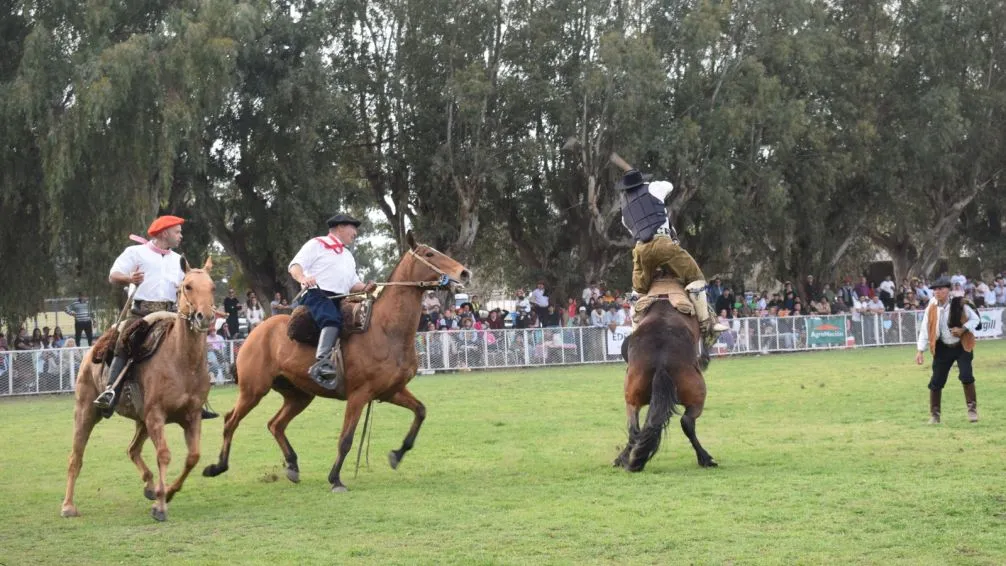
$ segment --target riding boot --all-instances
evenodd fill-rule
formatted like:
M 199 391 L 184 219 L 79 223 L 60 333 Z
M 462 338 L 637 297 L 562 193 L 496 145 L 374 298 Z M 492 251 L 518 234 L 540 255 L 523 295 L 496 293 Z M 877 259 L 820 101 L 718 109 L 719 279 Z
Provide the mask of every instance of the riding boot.
M 333 390 L 337 388 L 339 384 L 337 370 L 332 362 L 331 357 L 334 350 L 339 347 L 339 327 L 326 327 L 321 330 L 316 355 L 316 363 L 309 369 L 310 378 L 326 389 Z
M 941 410 L 941 400 L 942 390 L 930 390 L 930 417 L 928 424 L 932 425 L 936 424 L 940 424 Z
M 967 409 L 967 416 L 969 421 L 973 423 L 978 421 L 978 417 L 976 395 L 975 384 L 973 382 L 963 385 Z
M 117 398 L 117 393 L 113 386 L 119 375 L 123 370 L 126 363 L 126 356 L 119 355 L 114 357 L 110 367 L 108 381 L 106 388 L 95 400 L 94 403 L 106 416 L 111 416 L 114 409 Z
M 704 333 L 713 343 L 717 339 L 719 334 L 729 329 L 728 327 L 716 321 L 714 314 L 709 307 L 705 291 L 707 284 L 704 280 L 699 280 L 689 283 L 685 288 L 688 292 L 691 301 L 695 309 L 696 316 Z
M 201 411 L 202 416 L 200 417 L 204 420 L 216 418 L 220 415 L 213 411 L 209 404 L 208 399 Z

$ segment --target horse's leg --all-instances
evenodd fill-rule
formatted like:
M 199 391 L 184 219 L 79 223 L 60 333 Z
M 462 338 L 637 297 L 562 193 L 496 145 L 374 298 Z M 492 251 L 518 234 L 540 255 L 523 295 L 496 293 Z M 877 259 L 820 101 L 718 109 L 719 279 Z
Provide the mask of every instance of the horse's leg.
M 200 416 L 195 416 L 187 421 L 183 426 L 184 430 L 184 436 L 188 451 L 183 471 L 173 484 L 168 489 L 166 495 L 166 501 L 170 502 L 175 494 L 181 491 L 184 482 L 191 471 L 198 462 L 200 455 L 201 423 L 202 420 Z
M 227 471 L 229 467 L 229 454 L 234 433 L 240 422 L 259 402 L 269 390 L 267 389 L 262 393 L 250 391 L 241 386 L 238 398 L 233 409 L 226 414 L 223 435 L 223 441 L 219 457 L 219 461 L 204 468 L 202 475 L 208 477 L 215 477 Z
M 639 418 L 641 407 L 626 403 L 627 426 L 628 436 L 625 446 L 613 463 L 613 467 L 626 467 L 628 463 L 630 454 L 636 437 L 640 431 Z
M 279 445 L 284 457 L 286 473 L 289 480 L 295 483 L 299 483 L 299 471 L 297 455 L 286 437 L 285 432 L 287 425 L 298 415 L 309 406 L 315 397 L 294 387 L 277 389 L 284 398 L 284 405 L 269 422 L 268 427 Z
M 403 388 L 394 395 L 389 401 L 394 404 L 410 410 L 414 413 L 414 419 L 409 431 L 406 436 L 401 447 L 397 450 L 392 450 L 389 454 L 389 462 L 393 470 L 396 469 L 407 451 L 411 449 L 418 434 L 420 428 L 426 416 L 426 409 L 422 402 L 417 399 L 407 388 Z
M 681 418 L 681 426 L 684 433 L 688 438 L 696 452 L 698 463 L 701 467 L 715 467 L 718 465 L 713 458 L 701 445 L 695 433 L 695 422 L 703 412 L 703 404 L 701 404 L 687 406 L 684 414 Z
M 142 458 L 142 447 L 148 436 L 146 429 L 145 423 L 141 421 L 137 421 L 134 437 L 127 451 L 128 456 L 141 473 L 141 480 L 145 483 L 144 492 L 144 496 L 149 500 L 153 500 L 156 498 L 152 481 L 153 475 L 151 471 Z
M 61 517 L 74 517 L 79 516 L 79 512 L 73 502 L 75 483 L 82 467 L 83 455 L 92 430 L 100 418 L 98 411 L 87 397 L 91 389 L 83 388 L 77 392 L 74 416 L 74 432 L 72 449 L 69 458 L 68 473 L 65 496 L 62 504 Z M 78 388 L 81 382 L 78 379 Z
M 152 515 L 156 521 L 165 521 L 167 517 L 166 486 L 165 488 L 167 468 L 171 460 L 171 456 L 164 433 L 165 420 L 163 415 L 154 410 L 148 410 L 145 420 L 148 434 L 156 449 L 158 469 L 158 479 L 155 489 L 155 495 L 156 499 L 152 508 Z
M 346 486 L 341 482 L 340 475 L 344 461 L 351 449 L 356 427 L 360 418 L 362 410 L 370 399 L 365 395 L 356 395 L 348 399 L 338 447 L 339 451 L 337 460 L 330 472 L 328 480 L 332 486 L 331 491 L 336 492 L 347 492 Z

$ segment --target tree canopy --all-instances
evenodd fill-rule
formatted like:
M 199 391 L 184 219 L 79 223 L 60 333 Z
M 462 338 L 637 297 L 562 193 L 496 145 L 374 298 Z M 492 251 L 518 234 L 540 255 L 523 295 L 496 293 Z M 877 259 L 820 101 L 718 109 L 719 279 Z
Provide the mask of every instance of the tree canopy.
M 613 150 L 647 173 L 675 183 L 669 206 L 682 240 L 710 276 L 825 279 L 858 270 L 879 247 L 892 256 L 896 277 L 931 274 L 940 259 L 969 255 L 995 270 L 1006 258 L 1003 230 L 1004 165 L 1006 161 L 1006 13 L 1001 0 L 868 2 L 857 0 L 818 1 L 602 0 L 347 0 L 343 2 L 234 0 L 43 2 L 6 0 L 0 6 L 0 242 L 6 278 L 0 289 L 0 316 L 36 312 L 43 298 L 66 291 L 108 292 L 105 278 L 113 257 L 160 212 L 188 217 L 184 252 L 200 260 L 215 240 L 232 257 L 247 284 L 263 297 L 292 285 L 285 267 L 303 241 L 323 230 L 325 218 L 340 209 L 369 219 L 364 231 L 387 236 L 396 246 L 363 248 L 359 261 L 369 273 L 396 261 L 410 227 L 425 241 L 472 265 L 486 288 L 544 279 L 562 295 L 595 278 L 627 288 L 631 242 L 621 225 L 614 185 L 620 173 L 607 162 Z

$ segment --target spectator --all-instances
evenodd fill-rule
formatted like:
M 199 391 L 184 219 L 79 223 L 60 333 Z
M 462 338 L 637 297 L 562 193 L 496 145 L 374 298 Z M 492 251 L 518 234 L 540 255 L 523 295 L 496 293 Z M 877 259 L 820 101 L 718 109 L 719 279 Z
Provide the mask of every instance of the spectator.
M 813 275 L 807 275 L 805 279 L 804 288 L 805 286 L 806 300 L 807 302 L 814 301 L 818 300 L 820 294 L 818 289 Z
M 422 332 L 427 331 L 430 324 L 434 324 L 434 331 L 436 327 L 435 323 L 433 323 L 429 310 L 428 306 L 422 306 L 422 313 L 418 325 L 417 331 Z
M 227 316 L 226 321 L 229 331 L 230 336 L 236 337 L 239 330 L 239 315 L 243 308 L 239 301 L 233 288 L 228 289 L 228 295 L 223 302 L 224 311 Z
M 544 319 L 544 317 L 550 304 L 550 300 L 546 291 L 544 281 L 538 281 L 536 288 L 531 295 L 531 301 L 537 312 L 538 319 Z
M 591 325 L 591 320 L 589 316 L 586 311 L 586 307 L 582 306 L 578 308 L 578 312 L 576 316 L 570 319 L 568 326 L 573 327 L 586 327 Z
M 996 278 L 993 290 L 995 295 L 996 300 L 996 304 L 1001 306 L 1006 304 L 1006 283 L 1001 276 Z
M 823 298 L 829 305 L 835 302 L 837 294 L 831 289 L 831 285 L 826 283 L 823 287 L 820 298 Z
M 270 302 L 270 309 L 271 315 L 284 314 L 290 314 L 292 311 L 286 301 L 282 296 L 280 292 L 275 292 L 273 301 Z
M 793 291 L 786 292 L 782 307 L 789 311 L 793 311 L 795 304 L 796 300 L 796 296 Z
M 581 296 L 582 305 L 585 306 L 589 305 L 593 297 L 593 293 L 592 289 L 596 284 L 596 282 L 592 280 L 582 291 Z
M 723 289 L 722 293 L 715 303 L 715 309 L 717 313 L 726 309 L 728 317 L 732 317 L 734 306 L 734 298 L 731 288 L 728 287 Z
M 566 308 L 566 313 L 565 311 L 567 321 L 575 318 L 578 312 L 578 306 L 574 298 L 569 298 Z
M 478 322 L 480 318 L 480 311 L 482 311 L 482 305 L 478 295 L 471 295 L 471 300 L 469 304 L 469 308 L 471 313 L 474 317 L 476 322 Z
M 93 345 L 93 320 L 90 306 L 86 293 L 78 293 L 78 299 L 66 307 L 65 312 L 74 317 L 74 335 L 75 343 L 80 344 L 82 334 L 86 335 L 88 342 L 88 346 Z
M 52 339 L 50 344 L 52 348 L 61 348 L 65 347 L 66 340 L 63 335 L 61 328 L 58 326 L 53 329 Z
M 422 306 L 428 309 L 428 311 L 433 312 L 434 310 L 439 311 L 441 307 L 441 303 L 434 290 L 427 290 L 424 295 L 422 301 Z
M 768 299 L 768 292 L 762 292 L 756 303 L 756 310 L 760 312 L 766 310 L 768 307 L 769 302 Z
M 844 284 L 840 289 L 838 295 L 847 308 L 852 309 L 855 305 L 857 296 L 854 287 L 851 282 L 851 278 L 847 276 L 845 279 Z
M 871 289 L 867 282 L 867 278 L 864 276 L 860 276 L 860 281 L 854 288 L 854 292 L 861 302 L 871 296 Z
M 794 297 L 793 301 L 792 316 L 802 316 L 808 314 L 804 307 L 803 303 L 800 297 L 796 296 L 798 297 Z
M 246 307 L 247 307 L 247 311 L 246 315 L 248 324 L 248 331 L 250 332 L 264 320 L 264 312 L 258 301 L 256 296 L 253 293 L 248 300 Z
M 13 350 L 33 350 L 31 339 L 28 335 L 25 326 L 20 326 L 18 332 L 13 341 Z
M 459 328 L 459 321 L 455 315 L 455 311 L 451 308 L 447 308 L 444 312 L 443 316 L 438 323 L 438 330 L 455 330 Z
M 707 297 L 709 304 L 715 305 L 720 297 L 723 293 L 722 283 L 720 278 L 717 277 L 712 280 L 711 284 L 708 285 L 707 290 Z
M 984 305 L 977 305 L 980 306 L 991 307 L 996 306 L 997 302 L 996 299 L 996 295 L 994 291 L 994 287 L 989 287 L 985 282 L 980 282 L 976 290 L 983 298 Z
M 531 303 L 526 297 L 523 289 L 518 290 L 517 297 L 517 303 L 516 307 L 518 314 L 530 312 L 531 308 Z
M 461 357 L 463 367 L 474 365 L 478 366 L 482 365 L 481 360 L 482 349 L 481 338 L 482 333 L 474 329 L 474 320 L 470 317 L 466 317 L 463 321 L 462 326 L 460 331 L 453 335 L 456 354 Z
M 895 295 L 895 285 L 890 275 L 889 274 L 879 286 L 879 296 L 878 296 L 886 311 L 893 311 Z
M 543 327 L 561 327 L 560 314 L 553 303 L 546 307 L 544 316 L 541 317 L 541 323 Z
M 37 327 L 35 327 L 32 334 L 30 341 L 30 349 L 34 350 L 41 349 L 45 348 L 46 346 L 41 330 Z
M 590 316 L 591 322 L 591 326 L 596 327 L 602 327 L 606 326 L 605 319 L 605 312 L 600 302 L 594 304 L 594 308 Z
M 215 325 L 211 325 L 207 335 L 207 355 L 208 369 L 211 377 L 215 377 L 218 382 L 222 382 L 225 341 L 223 337 L 217 333 Z
M 490 330 L 501 330 L 505 328 L 505 314 L 501 314 L 500 309 L 493 309 L 488 313 L 487 325 Z
M 874 296 L 869 302 L 866 309 L 869 312 L 875 314 L 880 314 L 886 311 L 885 306 L 878 296 Z

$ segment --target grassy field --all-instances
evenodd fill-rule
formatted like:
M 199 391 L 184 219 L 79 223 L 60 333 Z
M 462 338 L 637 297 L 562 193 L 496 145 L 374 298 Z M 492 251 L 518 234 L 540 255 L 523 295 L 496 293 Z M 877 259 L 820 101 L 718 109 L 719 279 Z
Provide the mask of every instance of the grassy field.
M 370 469 L 343 472 L 349 493 L 329 493 L 326 477 L 334 458 L 343 404 L 317 400 L 287 431 L 300 459 L 302 483 L 294 486 L 283 477 L 280 453 L 264 423 L 279 409 L 279 395 L 269 395 L 237 432 L 229 472 L 218 478 L 191 477 L 169 508 L 168 523 L 153 522 L 138 474 L 125 455 L 133 424 L 120 418 L 100 425 L 92 437 L 76 497 L 82 518 L 59 518 L 72 425 L 72 401 L 68 396 L 0 401 L 0 564 L 343 564 L 709 563 L 714 564 L 1002 564 L 1006 563 L 1006 389 L 1003 378 L 1006 343 L 981 343 L 975 368 L 981 422 L 969 425 L 955 369 L 944 396 L 944 425 L 926 427 L 928 369 L 913 365 L 910 347 L 715 360 L 707 375 L 710 399 L 696 430 L 721 467 L 701 470 L 675 419 L 662 448 L 645 472 L 633 475 L 609 467 L 625 437 L 621 390 L 623 365 L 426 376 L 414 380 L 412 389 L 428 406 L 429 416 L 416 445 L 396 472 L 387 466 L 386 451 L 399 447 L 412 415 L 392 405 L 375 405 Z M 205 423 L 201 467 L 216 460 L 222 425 L 220 420 Z M 184 445 L 177 427 L 171 427 L 172 474 L 184 461 Z M 216 388 L 211 399 L 219 410 L 231 408 L 235 388 Z

